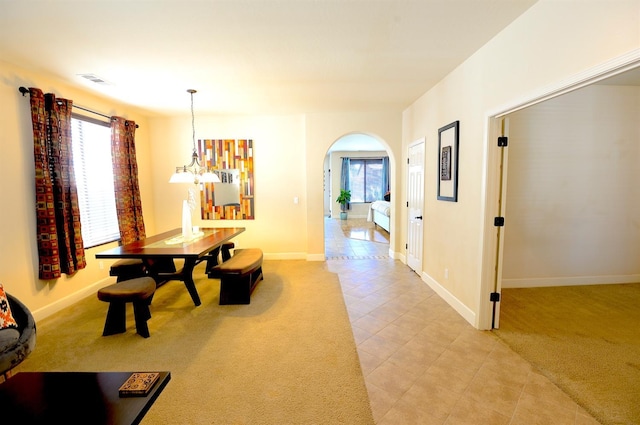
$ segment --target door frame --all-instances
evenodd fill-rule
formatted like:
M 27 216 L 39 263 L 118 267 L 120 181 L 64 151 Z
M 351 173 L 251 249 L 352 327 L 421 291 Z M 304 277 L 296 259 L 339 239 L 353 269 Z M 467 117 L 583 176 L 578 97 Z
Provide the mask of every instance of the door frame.
M 497 305 L 495 319 L 493 304 L 490 300 L 491 295 L 495 288 L 501 289 L 503 244 L 498 238 L 494 223 L 494 218 L 500 216 L 499 203 L 506 204 L 506 191 L 502 195 L 500 185 L 500 157 L 502 148 L 498 147 L 497 138 L 501 131 L 501 124 L 502 118 L 511 113 L 573 91 L 636 68 L 640 68 L 640 49 L 634 49 L 626 54 L 612 59 L 601 64 L 541 90 L 524 99 L 518 99 L 496 110 L 488 112 L 485 117 L 486 128 L 485 135 L 485 193 L 483 221 L 483 242 L 481 280 L 479 288 L 479 303 L 475 326 L 479 329 L 488 330 L 492 329 L 492 321 L 498 327 L 500 309 Z M 507 179 L 507 174 L 505 171 L 502 184 L 506 189 Z M 505 227 L 508 226 L 508 217 L 505 217 Z
M 409 241 L 411 240 L 410 236 L 411 228 L 411 219 L 409 216 L 411 209 L 409 203 L 411 188 L 410 189 L 411 179 L 409 178 L 410 172 L 411 164 L 407 163 L 407 185 L 406 189 L 407 205 L 406 217 L 407 221 L 406 230 L 407 228 L 407 250 L 405 254 L 406 264 L 419 275 L 421 276 L 423 269 L 424 237 L 425 220 L 421 218 L 422 226 L 421 224 L 420 246 L 419 253 L 420 257 L 417 262 L 418 267 L 414 269 L 410 264 L 408 252 Z M 424 194 L 425 182 L 425 171 L 426 149 L 426 137 L 422 137 L 410 143 L 407 148 L 407 153 L 408 163 L 410 157 L 409 152 L 413 147 L 421 144 L 423 145 L 422 164 L 422 180 L 421 184 L 422 204 L 420 209 L 424 217 L 425 209 L 425 198 Z

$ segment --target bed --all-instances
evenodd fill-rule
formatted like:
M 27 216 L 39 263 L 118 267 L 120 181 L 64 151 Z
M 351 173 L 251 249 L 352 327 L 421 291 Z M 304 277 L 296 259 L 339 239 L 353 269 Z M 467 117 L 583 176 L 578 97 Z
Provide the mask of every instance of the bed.
M 386 201 L 375 201 L 371 203 L 368 215 L 368 221 L 373 221 L 374 225 L 380 226 L 388 232 L 390 232 L 390 202 Z

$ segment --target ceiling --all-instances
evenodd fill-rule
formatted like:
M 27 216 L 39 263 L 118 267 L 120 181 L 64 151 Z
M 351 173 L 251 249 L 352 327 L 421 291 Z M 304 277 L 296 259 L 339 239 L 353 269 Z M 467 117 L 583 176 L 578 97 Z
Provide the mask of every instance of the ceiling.
M 80 0 L 0 0 L 0 58 L 8 63 L 50 74 L 69 83 L 144 110 L 148 115 L 189 114 L 190 99 L 186 89 L 196 89 L 193 106 L 198 114 L 282 114 L 375 109 L 404 109 L 529 8 L 536 0 L 153 0 Z M 106 82 L 95 84 L 80 74 L 91 74 Z

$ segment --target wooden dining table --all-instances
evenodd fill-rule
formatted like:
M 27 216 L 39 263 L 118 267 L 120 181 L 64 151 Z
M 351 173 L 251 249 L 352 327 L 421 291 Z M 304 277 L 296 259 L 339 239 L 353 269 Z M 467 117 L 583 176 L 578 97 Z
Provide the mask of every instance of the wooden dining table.
M 183 282 L 196 306 L 202 304 L 193 279 L 193 270 L 196 265 L 207 258 L 210 253 L 246 230 L 242 227 L 234 227 L 232 228 L 200 228 L 198 233 L 187 239 L 182 236 L 182 230 L 178 228 L 104 251 L 95 254 L 97 259 L 141 259 L 144 263 L 149 274 L 155 280 L 158 285 L 171 280 L 179 280 Z M 158 268 L 158 264 L 173 259 L 184 259 L 183 267 L 174 271 L 165 271 Z

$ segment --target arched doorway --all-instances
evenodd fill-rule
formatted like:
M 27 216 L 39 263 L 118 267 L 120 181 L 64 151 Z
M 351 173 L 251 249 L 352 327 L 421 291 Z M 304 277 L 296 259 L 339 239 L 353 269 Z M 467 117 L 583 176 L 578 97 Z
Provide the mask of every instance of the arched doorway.
M 325 258 L 355 258 L 389 256 L 391 241 L 389 224 L 385 229 L 375 224 L 371 219 L 370 208 L 372 200 L 382 199 L 394 180 L 389 158 L 389 149 L 383 142 L 374 136 L 362 133 L 349 133 L 336 140 L 326 152 L 323 169 L 323 207 L 325 246 Z M 346 220 L 340 220 L 340 206 L 334 201 L 340 192 L 341 172 L 343 158 L 349 158 L 355 165 L 351 168 L 360 169 L 364 173 L 369 170 L 370 181 L 366 184 L 376 187 L 380 185 L 380 189 L 374 188 L 364 189 L 360 180 L 356 185 Z M 378 164 L 384 164 L 386 171 L 384 182 L 376 180 L 381 176 L 377 176 Z

